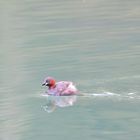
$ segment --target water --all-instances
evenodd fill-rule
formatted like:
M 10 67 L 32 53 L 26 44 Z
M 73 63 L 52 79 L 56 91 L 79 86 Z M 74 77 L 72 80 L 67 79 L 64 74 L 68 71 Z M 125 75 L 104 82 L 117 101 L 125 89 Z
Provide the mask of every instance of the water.
M 81 140 L 116 140 L 120 139 L 127 140 L 139 140 L 140 136 L 139 132 L 140 128 L 140 112 L 139 108 L 140 104 L 140 51 L 140 44 L 139 40 L 140 36 L 140 0 L 123 0 L 125 1 L 117 0 L 112 1 L 110 0 L 70 0 L 72 1 L 64 0 L 41 0 L 39 1 L 35 0 L 25 1 L 11 0 L 4 1 L 0 0 L 0 16 L 1 20 L 0 25 L 0 93 L 0 140 L 42 140 L 46 139 L 55 140 L 61 140 L 65 139 L 70 140 L 74 139 Z M 79 91 L 85 95 L 74 97 L 52 97 L 42 96 L 46 90 L 41 86 L 43 78 L 47 75 L 52 76 L 58 80 L 69 80 L 75 82 Z

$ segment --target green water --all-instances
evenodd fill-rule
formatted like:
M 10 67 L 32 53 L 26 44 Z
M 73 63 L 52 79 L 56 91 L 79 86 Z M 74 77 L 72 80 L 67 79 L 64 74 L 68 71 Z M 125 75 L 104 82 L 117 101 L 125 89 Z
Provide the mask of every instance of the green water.
M 138 0 L 56 0 L 1 0 L 0 3 L 0 92 L 0 140 L 139 140 L 140 138 L 140 85 L 140 1 Z M 79 96 L 75 98 L 73 104 L 60 106 L 69 99 L 62 97 L 55 99 L 55 97 L 50 98 L 41 95 L 45 92 L 45 88 L 41 87 L 42 80 L 46 76 L 52 76 L 58 80 L 68 80 L 74 82 L 81 93 L 84 93 L 84 96 Z

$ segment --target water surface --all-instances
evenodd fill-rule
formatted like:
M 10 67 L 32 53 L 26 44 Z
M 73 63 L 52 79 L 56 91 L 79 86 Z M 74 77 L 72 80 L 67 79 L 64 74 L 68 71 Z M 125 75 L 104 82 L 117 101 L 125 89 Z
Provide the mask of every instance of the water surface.
M 140 136 L 139 132 L 140 128 L 140 113 L 139 109 L 140 103 L 140 62 L 140 44 L 139 40 L 140 36 L 140 0 L 113 0 L 70 0 L 72 1 L 64 0 L 39 0 L 21 1 L 15 0 L 11 0 L 4 1 L 0 0 L 0 16 L 1 20 L 0 27 L 0 80 L 0 135 L 0 140 L 39 140 L 49 139 L 54 140 L 70 139 L 91 140 L 116 140 L 120 139 L 127 140 L 139 140 Z M 46 75 L 52 76 L 58 80 L 69 80 L 74 82 L 81 93 L 85 93 L 85 96 L 77 96 L 74 102 L 65 106 L 58 106 L 70 99 L 56 98 L 51 99 L 41 95 L 46 91 L 41 86 L 41 82 Z M 51 101 L 55 102 L 56 108 L 48 113 L 48 110 L 44 109 L 45 105 L 50 105 Z

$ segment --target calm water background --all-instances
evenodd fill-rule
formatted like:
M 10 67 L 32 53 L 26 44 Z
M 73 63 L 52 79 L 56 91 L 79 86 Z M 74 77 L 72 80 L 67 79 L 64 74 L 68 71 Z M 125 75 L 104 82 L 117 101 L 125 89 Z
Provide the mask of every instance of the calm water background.
M 140 140 L 140 47 L 140 0 L 47 0 L 1 0 L 0 5 L 0 86 L 0 140 L 86 140 Z M 84 93 L 88 96 L 78 97 L 73 106 L 65 107 L 57 107 L 54 112 L 49 113 L 41 107 L 48 102 L 46 97 L 40 95 L 46 90 L 41 87 L 41 82 L 46 75 L 52 76 L 59 80 L 69 80 L 74 82 L 77 86 L 80 92 Z

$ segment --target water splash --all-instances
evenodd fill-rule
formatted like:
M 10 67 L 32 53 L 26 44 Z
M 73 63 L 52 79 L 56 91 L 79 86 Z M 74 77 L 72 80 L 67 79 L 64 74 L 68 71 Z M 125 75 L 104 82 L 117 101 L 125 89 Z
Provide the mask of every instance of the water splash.
M 98 99 L 104 99 L 108 98 L 107 99 L 119 100 L 123 101 L 121 100 L 133 100 L 138 99 L 139 101 L 140 97 L 137 93 L 133 92 L 129 93 L 125 93 L 121 94 L 110 92 L 105 92 L 101 93 L 79 93 L 78 95 L 70 96 L 52 96 L 45 93 L 41 94 L 41 96 L 46 98 L 46 100 L 47 100 L 45 105 L 42 105 L 43 110 L 49 112 L 47 113 L 51 113 L 57 109 L 55 108 L 61 108 L 73 106 L 77 101 L 77 99 L 80 100 L 80 96 L 82 98 L 86 98 L 93 99 L 91 98 Z
M 128 99 L 140 99 L 140 94 L 139 96 L 136 92 L 124 93 L 120 94 L 111 92 L 106 91 L 108 92 L 98 93 L 80 93 L 79 95 L 83 97 L 87 97 L 92 98 L 92 97 L 99 98 L 105 98 L 106 97 L 116 99 L 118 98 L 123 100 Z

